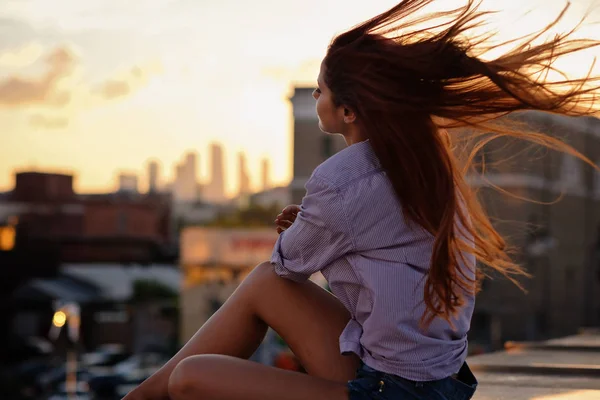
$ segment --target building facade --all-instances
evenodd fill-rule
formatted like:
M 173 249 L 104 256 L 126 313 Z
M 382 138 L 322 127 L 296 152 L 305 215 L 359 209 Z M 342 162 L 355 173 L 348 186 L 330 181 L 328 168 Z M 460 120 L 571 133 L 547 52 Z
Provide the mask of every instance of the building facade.
M 533 277 L 521 280 L 527 294 L 503 278 L 487 280 L 478 299 L 473 329 L 484 329 L 497 344 L 510 339 L 536 339 L 573 333 L 581 326 L 600 326 L 600 195 L 600 172 L 571 155 L 548 150 L 519 141 L 497 140 L 486 146 L 482 155 L 486 166 L 484 173 L 470 176 L 470 184 L 479 190 L 480 198 L 497 228 L 513 249 L 515 258 Z M 600 160 L 600 120 L 593 118 L 572 118 L 536 112 L 523 114 L 522 119 L 535 130 L 547 133 L 568 143 L 597 164 Z M 510 194 L 503 194 L 493 185 Z

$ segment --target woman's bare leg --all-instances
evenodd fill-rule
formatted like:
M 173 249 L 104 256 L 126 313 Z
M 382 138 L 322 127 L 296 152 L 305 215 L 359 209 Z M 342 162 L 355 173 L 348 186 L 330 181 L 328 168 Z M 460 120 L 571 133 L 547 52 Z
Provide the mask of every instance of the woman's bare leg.
M 189 357 L 179 363 L 171 375 L 169 389 L 170 400 L 348 400 L 348 395 L 346 384 L 324 379 L 297 372 L 288 371 L 263 365 L 243 359 L 220 355 L 200 355 Z
M 347 311 L 336 298 L 312 282 L 300 284 L 278 277 L 274 272 L 271 263 L 262 263 L 256 267 L 224 304 L 165 366 L 129 395 L 125 399 L 148 398 L 168 398 L 168 382 L 174 368 L 183 360 L 193 355 L 208 354 L 216 354 L 242 358 L 247 358 L 254 352 L 264 337 L 267 327 L 270 326 L 283 337 L 309 374 L 324 381 L 343 383 L 353 378 L 359 360 L 353 356 L 340 356 L 338 338 L 350 317 Z M 235 385 L 229 375 L 222 377 L 223 381 Z M 182 366 L 193 364 L 191 360 L 187 360 Z M 302 379 L 309 378 L 305 375 Z

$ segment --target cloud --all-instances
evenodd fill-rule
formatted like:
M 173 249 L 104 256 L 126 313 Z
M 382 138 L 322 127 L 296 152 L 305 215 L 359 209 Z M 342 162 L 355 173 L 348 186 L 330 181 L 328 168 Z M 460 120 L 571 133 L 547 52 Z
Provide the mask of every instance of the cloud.
M 131 89 L 130 85 L 127 81 L 109 80 L 100 85 L 99 92 L 104 99 L 111 99 L 125 96 L 130 93 Z
M 136 65 L 124 73 L 107 80 L 96 86 L 93 92 L 106 100 L 111 100 L 129 95 L 147 85 L 151 77 L 156 74 L 162 72 L 162 67 L 158 64 L 151 64 L 143 68 Z
M 30 44 L 16 50 L 12 49 L 0 54 L 0 66 L 5 65 L 20 66 L 18 71 L 0 78 L 0 108 L 23 108 L 30 107 L 63 108 L 70 104 L 81 107 L 93 107 L 103 101 L 117 99 L 129 96 L 148 84 L 153 76 L 163 72 L 160 62 L 152 62 L 139 66 L 134 66 L 119 73 L 96 85 L 83 82 L 74 82 L 81 76 L 77 72 L 80 66 L 80 60 L 71 48 L 65 45 L 57 46 L 44 53 L 40 45 Z M 42 126 L 60 126 L 63 122 L 35 120 L 32 125 L 38 124 Z M 23 66 L 30 74 L 26 75 L 22 70 Z M 38 72 L 32 76 L 33 70 Z
M 71 75 L 76 65 L 77 60 L 72 50 L 65 46 L 59 46 L 50 51 L 43 60 L 46 65 L 46 72 L 37 77 L 23 77 L 15 75 L 0 81 L 0 107 L 18 107 L 34 105 L 39 105 L 53 107 L 62 107 L 69 103 L 72 94 L 67 90 L 61 89 L 59 84 L 62 79 Z
M 19 48 L 9 50 L 0 54 L 0 67 L 19 68 L 25 67 L 31 65 L 41 57 L 43 53 L 43 47 L 38 43 L 32 42 Z
M 41 114 L 35 114 L 30 117 L 29 122 L 31 126 L 36 128 L 53 129 L 62 129 L 66 128 L 69 124 L 69 119 L 64 117 L 56 117 L 48 116 Z
M 53 79 L 67 76 L 72 73 L 77 60 L 72 50 L 65 46 L 61 46 L 56 48 L 47 55 L 46 62 L 49 66 L 48 76 Z

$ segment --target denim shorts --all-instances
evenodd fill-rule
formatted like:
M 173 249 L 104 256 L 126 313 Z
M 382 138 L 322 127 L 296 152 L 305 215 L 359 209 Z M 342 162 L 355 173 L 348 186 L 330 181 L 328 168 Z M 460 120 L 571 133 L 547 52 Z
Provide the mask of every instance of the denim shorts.
M 365 400 L 369 399 L 378 400 L 466 400 L 473 398 L 477 385 L 477 381 L 467 364 L 465 362 L 457 375 L 439 380 L 419 382 L 406 379 L 393 375 L 377 371 L 364 364 L 358 368 L 356 378 L 348 382 L 349 400 Z

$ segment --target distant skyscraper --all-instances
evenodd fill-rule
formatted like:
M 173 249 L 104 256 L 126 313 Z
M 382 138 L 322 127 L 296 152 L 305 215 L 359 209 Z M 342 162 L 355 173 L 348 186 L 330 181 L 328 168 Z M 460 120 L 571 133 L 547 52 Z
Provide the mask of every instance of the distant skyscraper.
M 197 154 L 193 152 L 188 152 L 186 156 L 184 163 L 185 173 L 186 184 L 189 184 L 190 187 L 195 187 L 197 180 L 197 164 L 198 166 L 197 159 Z
M 188 152 L 186 156 L 184 163 L 184 170 L 185 179 L 184 190 L 185 194 L 184 195 L 185 199 L 190 201 L 194 201 L 198 199 L 198 157 L 197 153 L 193 152 Z
M 182 163 L 176 165 L 174 183 L 172 191 L 174 198 L 178 201 L 194 201 L 198 199 L 198 171 L 197 154 L 193 152 L 190 152 L 186 154 Z
M 239 195 L 245 195 L 250 194 L 250 179 L 248 174 L 246 158 L 244 153 L 240 152 L 238 156 L 239 176 Z
M 122 193 L 138 193 L 138 179 L 137 175 L 130 173 L 122 173 L 124 172 L 118 174 L 118 191 Z
M 159 170 L 160 166 L 158 162 L 153 160 L 149 162 L 147 167 L 148 173 L 148 192 L 152 193 L 156 193 L 158 191 L 159 179 L 159 174 L 160 174 Z
M 222 202 L 225 198 L 225 182 L 224 159 L 222 146 L 217 143 L 212 143 L 210 147 L 210 179 L 208 184 L 204 189 L 203 198 L 210 202 Z
M 268 158 L 263 158 L 261 164 L 262 189 L 263 190 L 268 190 L 270 187 L 270 166 Z
M 175 175 L 173 183 L 172 192 L 174 199 L 179 201 L 184 200 L 185 176 L 185 166 L 181 164 L 177 164 L 175 167 Z

